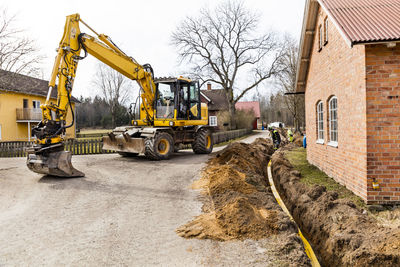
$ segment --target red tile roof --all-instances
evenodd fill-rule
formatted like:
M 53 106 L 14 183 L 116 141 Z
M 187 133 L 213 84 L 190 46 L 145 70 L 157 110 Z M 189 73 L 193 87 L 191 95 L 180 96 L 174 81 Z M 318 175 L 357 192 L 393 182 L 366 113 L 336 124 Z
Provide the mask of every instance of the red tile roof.
M 238 110 L 253 110 L 255 114 L 256 117 L 259 118 L 261 117 L 260 107 L 260 103 L 257 101 L 250 101 L 248 102 L 238 102 L 235 104 L 235 108 Z
M 387 41 L 400 40 L 400 0 L 318 0 L 318 1 L 338 25 L 337 25 L 349 39 L 352 44 L 371 42 Z

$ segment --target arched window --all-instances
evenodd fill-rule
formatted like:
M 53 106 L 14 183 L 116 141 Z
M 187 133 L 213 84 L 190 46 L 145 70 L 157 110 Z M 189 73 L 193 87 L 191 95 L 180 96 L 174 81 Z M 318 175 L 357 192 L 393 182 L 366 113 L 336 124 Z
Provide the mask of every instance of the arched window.
M 329 101 L 329 139 L 330 143 L 335 144 L 337 145 L 338 139 L 338 120 L 337 111 L 338 107 L 337 102 L 337 97 L 333 96 Z
M 319 101 L 317 105 L 317 142 L 320 143 L 324 143 L 324 119 L 323 102 L 321 101 Z

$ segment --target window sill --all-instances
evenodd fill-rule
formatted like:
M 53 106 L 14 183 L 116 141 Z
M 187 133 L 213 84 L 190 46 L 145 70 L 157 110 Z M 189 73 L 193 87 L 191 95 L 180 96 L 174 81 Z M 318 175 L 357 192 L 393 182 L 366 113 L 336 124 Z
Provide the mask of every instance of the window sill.
M 326 145 L 337 148 L 338 146 L 338 142 L 328 142 L 328 144 Z
M 319 139 L 315 142 L 318 144 L 324 145 L 322 144 L 324 144 L 324 140 L 320 139 Z

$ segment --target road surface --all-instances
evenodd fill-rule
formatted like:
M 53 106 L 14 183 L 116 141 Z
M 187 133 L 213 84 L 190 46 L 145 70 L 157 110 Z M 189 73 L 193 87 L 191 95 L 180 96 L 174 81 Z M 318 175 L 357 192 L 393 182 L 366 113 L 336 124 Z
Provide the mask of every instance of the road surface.
M 86 178 L 62 179 L 45 177 L 31 172 L 25 167 L 25 158 L 0 158 L 0 266 L 18 265 L 33 266 L 43 265 L 50 266 L 68 265 L 81 266 L 107 265 L 138 266 L 227 266 L 250 265 L 255 266 L 280 265 L 274 253 L 273 240 L 219 242 L 208 240 L 184 239 L 175 234 L 175 229 L 191 220 L 201 213 L 202 204 L 199 192 L 189 188 L 192 182 L 199 178 L 200 172 L 210 155 L 196 155 L 188 151 L 175 153 L 171 160 L 156 162 L 147 160 L 142 157 L 134 158 L 124 158 L 116 154 L 81 156 L 73 156 L 73 166 L 86 173 Z M 244 140 L 250 142 L 266 133 L 260 133 Z

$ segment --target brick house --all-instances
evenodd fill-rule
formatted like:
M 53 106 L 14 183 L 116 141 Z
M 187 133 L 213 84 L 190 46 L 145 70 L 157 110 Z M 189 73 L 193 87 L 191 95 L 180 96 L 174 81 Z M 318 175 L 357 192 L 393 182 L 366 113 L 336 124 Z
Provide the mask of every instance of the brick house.
M 376 0 L 372 1 L 352 0 L 307 0 L 305 10 L 300 46 L 296 90 L 305 93 L 307 136 L 307 158 L 310 163 L 315 165 L 359 196 L 369 204 L 374 203 L 389 204 L 400 203 L 400 2 L 396 0 Z M 379 189 L 373 189 L 373 183 L 379 183 Z
M 48 81 L 35 78 L 24 75 L 2 70 L 0 68 L 0 142 L 5 141 L 32 141 L 31 130 L 42 120 L 42 111 L 40 105 L 45 103 L 48 90 Z M 66 134 L 66 138 L 75 138 L 75 125 L 67 129 Z M 57 90 L 52 90 L 51 100 L 56 101 L 57 97 Z M 72 105 L 75 112 L 75 103 L 79 103 L 78 99 L 71 97 Z M 72 114 L 68 111 L 67 118 L 67 123 L 72 122 Z

